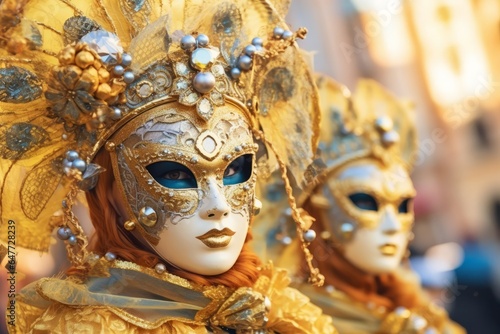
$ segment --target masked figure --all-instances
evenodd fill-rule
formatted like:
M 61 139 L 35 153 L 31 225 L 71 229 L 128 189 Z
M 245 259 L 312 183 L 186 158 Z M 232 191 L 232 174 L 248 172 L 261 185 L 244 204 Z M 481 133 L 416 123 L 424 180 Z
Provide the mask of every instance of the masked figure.
M 12 221 L 17 227 L 17 245 L 42 250 L 48 246 L 50 230 L 57 228 L 58 237 L 65 241 L 72 267 L 65 278 L 46 278 L 28 285 L 16 298 L 16 319 L 8 322 L 13 333 L 144 333 L 335 333 L 330 320 L 302 294 L 290 287 L 285 271 L 262 264 L 249 247 L 253 215 L 261 208 L 253 192 L 258 174 L 270 172 L 276 161 L 295 175 L 308 164 L 317 141 L 318 102 L 314 82 L 295 45 L 295 38 L 302 38 L 306 31 L 288 32 L 282 18 L 286 12 L 286 2 L 250 1 L 221 2 L 211 1 L 98 1 L 2 1 L 0 15 L 4 24 L 0 53 L 0 110 L 2 118 L 0 145 L 2 180 L 2 237 Z M 84 190 L 95 232 L 88 240 L 71 209 L 80 191 Z M 299 229 L 307 226 L 296 216 Z
M 415 274 L 402 264 L 407 253 L 407 246 L 412 237 L 414 187 L 409 176 L 416 147 L 416 135 L 411 105 L 395 98 L 375 82 L 368 80 L 361 80 L 353 97 L 347 89 L 326 77 L 319 77 L 317 81 L 323 120 L 320 140 L 321 158 L 308 168 L 310 182 L 301 195 L 299 201 L 307 212 L 316 219 L 312 229 L 316 232 L 305 237 L 311 242 L 310 248 L 321 272 L 325 277 L 325 287 L 317 288 L 303 284 L 300 289 L 327 314 L 331 315 L 340 333 L 461 333 L 462 329 L 448 319 L 446 312 L 428 299 L 421 288 Z M 292 267 L 299 278 L 305 265 L 293 260 L 297 257 L 292 243 L 285 251 L 280 264 Z M 292 242 L 284 222 L 277 234 L 283 245 Z M 275 246 L 274 254 L 281 250 Z

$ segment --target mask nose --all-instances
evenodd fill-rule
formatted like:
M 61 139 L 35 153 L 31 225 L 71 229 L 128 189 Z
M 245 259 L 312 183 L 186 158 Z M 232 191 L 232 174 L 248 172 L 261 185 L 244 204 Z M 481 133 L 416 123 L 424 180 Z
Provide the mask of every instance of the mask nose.
M 392 235 L 397 233 L 400 232 L 402 227 L 397 215 L 395 208 L 390 205 L 385 207 L 382 214 L 380 226 L 383 233 L 388 235 Z
M 219 220 L 228 215 L 231 209 L 227 201 L 222 188 L 222 185 L 218 185 L 214 178 L 209 178 L 208 183 L 208 188 L 205 197 L 201 200 L 204 202 L 202 205 L 200 214 L 201 218 L 211 220 Z

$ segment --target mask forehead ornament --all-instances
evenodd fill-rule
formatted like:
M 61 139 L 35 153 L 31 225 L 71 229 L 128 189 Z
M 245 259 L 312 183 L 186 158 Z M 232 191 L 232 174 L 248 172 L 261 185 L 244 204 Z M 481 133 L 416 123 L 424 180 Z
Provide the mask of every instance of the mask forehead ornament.
M 153 243 L 165 214 L 190 215 L 207 189 L 204 172 L 212 173 L 235 209 L 247 207 L 253 200 L 253 183 L 257 172 L 271 170 L 277 164 L 265 154 L 256 155 L 254 138 L 278 155 L 282 167 L 302 181 L 301 170 L 310 163 L 318 141 L 319 111 L 314 81 L 294 41 L 305 36 L 305 28 L 293 33 L 285 29 L 282 8 L 267 1 L 240 1 L 232 4 L 204 1 L 176 6 L 165 3 L 123 8 L 90 8 L 87 1 L 33 0 L 28 3 L 18 2 L 15 9 L 7 8 L 13 2 L 1 3 L 0 10 L 6 24 L 0 43 L 0 108 L 3 124 L 0 133 L 2 220 L 14 218 L 19 221 L 19 244 L 40 250 L 47 249 L 50 230 L 59 226 L 59 236 L 68 242 L 69 256 L 76 267 L 84 267 L 89 254 L 86 250 L 87 241 L 71 209 L 79 190 L 92 190 L 103 170 L 92 159 L 103 146 L 110 153 L 114 170 L 130 204 L 128 210 L 131 217 L 122 227 L 129 232 L 142 228 L 141 236 Z M 167 191 L 151 181 L 149 165 L 167 160 L 191 167 L 198 185 L 190 189 Z M 220 183 L 225 166 L 247 154 L 255 165 L 250 179 L 239 186 L 225 186 Z M 41 15 L 40 8 L 59 8 L 56 21 L 49 13 Z M 53 218 L 51 214 L 62 207 L 63 215 Z M 250 22 L 243 21 L 242 12 L 255 19 Z M 22 23 L 33 29 L 20 29 Z M 60 27 L 54 25 L 55 21 L 65 23 Z M 8 192 L 20 197 L 3 196 Z

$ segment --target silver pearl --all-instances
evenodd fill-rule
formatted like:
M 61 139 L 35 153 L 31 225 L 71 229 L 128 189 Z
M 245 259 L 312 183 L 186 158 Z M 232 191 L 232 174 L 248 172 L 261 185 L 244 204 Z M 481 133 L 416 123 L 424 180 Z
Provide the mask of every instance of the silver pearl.
M 194 37 L 190 35 L 183 36 L 180 42 L 181 48 L 186 51 L 191 51 L 195 48 L 196 44 L 196 41 Z
M 292 242 L 292 238 L 288 236 L 286 236 L 281 239 L 281 243 L 284 245 L 290 245 Z
M 257 47 L 258 46 L 262 47 L 263 46 L 263 42 L 262 38 L 258 37 L 254 37 L 256 38 L 253 38 L 251 44 Z
M 399 134 L 395 131 L 388 131 L 390 132 L 385 132 L 382 136 L 382 141 L 383 145 L 387 147 L 399 142 L 400 138 Z
M 250 69 L 252 65 L 252 59 L 247 55 L 241 55 L 238 60 L 238 66 L 241 70 L 246 71 L 250 70 Z
M 86 165 L 85 161 L 84 161 L 81 159 L 75 159 L 77 160 L 73 161 L 73 165 L 72 167 L 77 169 L 78 170 L 82 172 L 84 172 L 87 166 Z
M 126 67 L 130 65 L 131 65 L 132 60 L 132 56 L 129 54 L 126 53 L 122 54 L 122 60 L 121 64 Z
M 135 80 L 135 76 L 132 71 L 128 71 L 124 73 L 123 78 L 124 82 L 127 83 L 131 83 Z
M 120 108 L 112 108 L 110 114 L 110 118 L 113 120 L 117 120 L 121 118 L 122 116 L 122 112 Z
M 166 270 L 166 266 L 162 263 L 157 263 L 155 267 L 155 271 L 159 274 L 163 274 Z
M 287 40 L 292 38 L 293 37 L 293 33 L 291 31 L 287 30 L 286 31 L 285 30 L 281 36 L 284 40 Z
M 208 36 L 204 35 L 205 34 L 201 34 L 196 37 L 196 40 L 198 47 L 204 47 L 208 45 L 209 44 L 209 40 Z
M 77 243 L 77 238 L 73 235 L 71 235 L 68 239 L 69 244 L 72 245 L 76 245 Z
M 108 252 L 105 254 L 105 258 L 106 260 L 111 262 L 112 261 L 116 260 L 116 255 L 114 253 Z
M 316 232 L 314 230 L 310 229 L 305 232 L 304 232 L 303 236 L 305 241 L 308 242 L 312 242 L 316 237 Z
M 232 78 L 234 79 L 238 79 L 241 75 L 241 73 L 240 69 L 235 67 L 236 68 L 232 68 L 230 73 Z
M 281 38 L 284 32 L 284 29 L 279 27 L 275 27 L 277 28 L 274 28 L 273 32 L 273 36 L 276 38 Z
M 215 78 L 212 73 L 208 72 L 200 72 L 194 77 L 193 81 L 193 85 L 197 92 L 204 94 L 212 90 L 215 85 L 216 81 Z
M 66 134 L 62 134 L 61 138 L 64 140 L 67 140 L 68 139 L 68 135 Z
M 67 240 L 71 237 L 72 233 L 70 229 L 67 227 L 60 227 L 57 232 L 57 235 L 59 239 L 63 240 Z
M 66 159 L 63 159 L 63 167 L 66 168 L 71 168 L 73 165 L 74 164 L 70 161 Z
M 392 130 L 393 126 L 393 122 L 391 118 L 387 116 L 381 116 L 383 117 L 378 117 L 375 122 L 375 124 L 376 128 L 380 131 L 385 132 Z
M 255 46 L 253 45 L 249 45 L 245 47 L 244 52 L 247 55 L 251 57 L 257 50 Z
M 124 71 L 125 71 L 123 66 L 119 65 L 116 65 L 113 69 L 113 73 L 116 75 L 120 76 L 123 75 Z
M 66 158 L 67 160 L 72 162 L 72 161 L 76 160 L 79 156 L 78 152 L 77 152 L 73 150 L 70 150 L 66 152 Z

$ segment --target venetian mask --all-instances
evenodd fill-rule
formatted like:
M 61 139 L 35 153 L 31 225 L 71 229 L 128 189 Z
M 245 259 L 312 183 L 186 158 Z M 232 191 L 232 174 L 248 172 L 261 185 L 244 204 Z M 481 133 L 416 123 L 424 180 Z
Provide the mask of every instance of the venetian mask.
M 256 147 L 246 119 L 237 105 L 229 103 L 217 108 L 209 121 L 201 120 L 185 109 L 191 108 L 175 103 L 155 107 L 127 124 L 110 140 L 116 146 L 112 153 L 112 161 L 117 185 L 120 191 L 129 221 L 125 223 L 125 228 L 133 226 L 133 233 L 140 236 L 159 256 L 172 265 L 201 275 L 217 275 L 229 270 L 237 260 L 246 238 L 254 199 L 254 189 L 256 174 L 253 168 Z
M 324 228 L 335 242 L 340 243 L 345 258 L 358 268 L 366 272 L 375 274 L 393 271 L 399 265 L 406 251 L 409 236 L 414 218 L 412 204 L 412 199 L 416 194 L 406 168 L 397 162 L 387 165 L 375 159 L 367 158 L 351 162 L 329 175 L 324 185 L 318 187 L 313 197 L 323 199 L 323 214 Z

